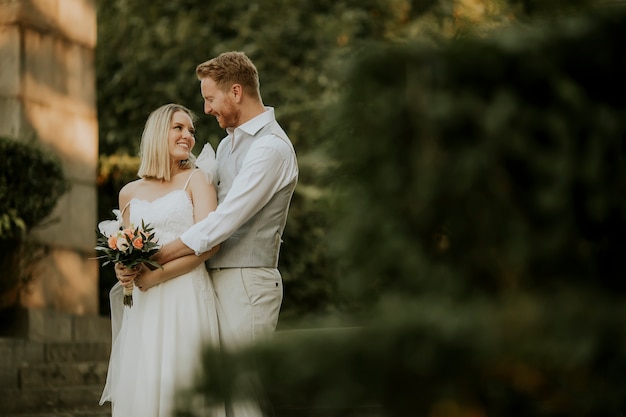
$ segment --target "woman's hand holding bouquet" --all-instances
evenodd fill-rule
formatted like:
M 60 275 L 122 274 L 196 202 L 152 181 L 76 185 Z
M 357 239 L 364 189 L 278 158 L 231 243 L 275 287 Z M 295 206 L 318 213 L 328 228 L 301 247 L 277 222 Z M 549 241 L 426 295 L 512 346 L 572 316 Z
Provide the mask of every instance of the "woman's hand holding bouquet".
M 117 220 L 108 220 L 100 222 L 96 231 L 97 241 L 96 250 L 103 254 L 99 258 L 107 259 L 102 265 L 106 265 L 110 263 L 120 264 L 130 271 L 129 277 L 137 273 L 143 264 L 153 268 L 158 268 L 162 266 L 150 259 L 160 248 L 150 225 L 142 222 L 141 227 L 132 225 L 124 229 L 119 210 L 113 210 Z M 133 281 L 128 281 L 124 287 L 124 305 L 132 307 L 132 299 Z

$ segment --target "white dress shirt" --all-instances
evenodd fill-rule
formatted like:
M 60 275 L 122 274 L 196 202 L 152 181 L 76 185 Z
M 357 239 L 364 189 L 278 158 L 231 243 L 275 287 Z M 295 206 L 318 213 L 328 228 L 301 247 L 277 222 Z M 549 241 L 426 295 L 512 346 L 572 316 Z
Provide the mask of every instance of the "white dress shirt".
M 266 111 L 238 127 L 234 129 L 227 129 L 228 135 L 220 143 L 217 150 L 218 172 L 217 172 L 218 208 L 185 232 L 181 237 L 182 242 L 199 254 L 207 251 L 226 240 L 246 222 L 267 204 L 275 193 L 296 180 L 298 175 L 298 168 L 294 150 L 290 142 L 284 140 L 273 134 L 255 137 L 256 133 L 269 123 L 276 123 L 273 107 L 266 107 Z M 220 169 L 237 169 L 233 183 L 229 190 L 221 191 L 219 185 Z M 202 160 L 204 153 L 213 151 L 205 148 L 197 159 Z M 250 148 L 245 152 L 246 145 Z M 228 158 L 237 158 L 234 161 Z

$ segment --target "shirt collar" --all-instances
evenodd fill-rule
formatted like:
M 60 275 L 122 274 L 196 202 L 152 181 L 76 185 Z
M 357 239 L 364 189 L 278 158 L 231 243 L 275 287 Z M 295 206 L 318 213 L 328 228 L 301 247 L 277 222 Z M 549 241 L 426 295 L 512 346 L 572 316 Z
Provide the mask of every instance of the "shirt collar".
M 241 125 L 236 128 L 228 128 L 227 133 L 235 138 L 235 133 L 239 130 L 250 136 L 254 136 L 259 130 L 272 121 L 275 120 L 274 109 L 275 108 L 266 106 L 264 112 L 260 114 Z M 242 136 L 239 133 L 237 136 L 238 137 Z

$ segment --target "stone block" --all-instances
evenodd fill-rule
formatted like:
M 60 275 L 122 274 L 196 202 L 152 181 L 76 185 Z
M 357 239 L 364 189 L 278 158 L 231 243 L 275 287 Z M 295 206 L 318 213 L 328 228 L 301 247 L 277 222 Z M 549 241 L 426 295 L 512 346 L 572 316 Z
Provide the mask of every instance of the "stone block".
M 18 98 L 0 96 L 0 136 L 18 139 L 23 133 L 23 114 L 21 102 Z
M 58 25 L 67 37 L 79 43 L 90 47 L 95 48 L 97 40 L 97 20 L 95 0 L 58 0 L 57 19 Z
M 96 19 L 96 9 L 95 0 L 0 0 L 0 24 L 19 23 L 42 32 L 47 32 L 57 37 L 61 37 L 91 47 L 95 47 L 97 38 Z
M 7 388 L 18 388 L 18 371 L 16 367 L 10 366 L 0 366 L 0 387 Z
M 26 293 L 22 298 L 23 305 L 32 309 L 48 309 L 51 313 L 51 321 L 54 322 L 54 315 L 51 310 L 58 312 L 66 312 L 78 315 L 95 315 L 99 312 L 98 297 L 98 272 L 99 266 L 97 260 L 89 259 L 85 255 L 75 251 L 66 249 L 52 249 L 50 253 L 37 264 L 34 274 L 35 278 L 30 284 Z M 45 340 L 56 341 L 68 341 L 72 339 L 73 333 L 72 320 L 69 315 L 62 320 L 63 326 L 59 335 Z
M 0 25 L 11 25 L 19 22 L 19 18 L 22 4 L 23 1 L 9 0 L 0 0 Z
M 87 263 L 78 271 L 67 273 L 80 273 L 98 274 L 98 267 L 92 263 L 98 263 L 93 259 L 96 255 L 94 248 L 96 240 L 95 230 L 97 226 L 97 192 L 96 187 L 74 182 L 68 192 L 61 197 L 53 211 L 46 220 L 46 226 L 38 228 L 33 234 L 39 240 L 55 246 L 62 246 L 78 250 L 83 253 L 80 257 L 81 264 Z M 66 233 L 70 231 L 82 231 L 79 233 Z
M 71 180 L 95 187 L 97 171 L 98 151 L 98 127 L 95 113 L 88 115 L 70 111 L 70 106 L 65 106 L 69 101 L 60 98 L 57 105 L 48 105 L 32 101 L 23 102 L 24 110 L 24 117 L 27 122 L 37 134 L 38 139 L 44 148 L 49 149 L 57 155 L 63 164 L 65 175 Z M 46 94 L 46 89 L 42 87 L 42 94 Z
M 83 316 L 74 316 L 74 340 L 80 342 L 101 342 L 105 344 L 111 344 L 111 323 L 109 318 L 91 315 L 87 315 Z
M 33 413 L 42 410 L 52 410 L 58 403 L 58 392 L 53 389 L 47 389 L 25 390 L 18 389 L 12 390 L 7 389 L 5 390 L 0 390 L 0 404 L 2 404 L 2 411 L 5 413 Z
M 63 111 L 87 115 L 93 115 L 96 98 L 95 89 L 95 76 L 94 51 L 81 45 L 57 38 L 32 30 L 23 30 L 23 48 L 24 64 L 22 72 L 23 76 L 24 96 L 27 101 L 33 101 L 49 105 L 58 105 L 61 100 Z
M 0 55 L 2 58 L 0 61 L 0 97 L 17 97 L 20 93 L 20 35 L 19 28 L 15 25 L 8 26 L 6 25 L 0 25 Z
M 44 345 L 41 343 L 28 340 L 24 340 L 20 342 L 22 343 L 16 341 L 14 352 L 14 357 L 15 359 L 14 364 L 37 363 L 41 363 L 44 358 L 43 351 L 44 353 Z
M 107 362 L 80 362 L 76 363 L 47 364 L 43 365 L 23 366 L 20 370 L 20 388 L 25 389 L 51 387 L 80 387 L 92 385 L 97 386 L 104 386 L 108 367 Z
M 80 406 L 92 407 L 99 410 L 107 410 L 110 403 L 101 407 L 97 405 L 102 393 L 102 390 L 104 386 L 104 381 L 101 385 L 97 385 L 82 387 L 75 387 L 71 389 L 64 389 L 59 391 L 59 402 L 66 405 L 71 404 L 75 407 Z
M 14 364 L 13 357 L 13 339 L 6 338 L 0 338 L 0 367 L 6 367 L 10 366 Z
M 72 341 L 72 320 L 70 315 L 62 312 L 46 309 L 40 309 L 32 308 L 28 310 L 28 339 L 34 341 Z
M 33 388 L 43 388 L 47 386 L 56 386 L 74 385 L 78 382 L 73 380 L 75 376 L 69 375 L 57 366 L 47 366 L 43 367 L 39 366 L 24 366 L 20 368 L 20 388 L 23 390 L 30 390 Z M 73 379 L 68 382 L 68 378 Z
M 4 413 L 15 413 L 19 410 L 20 411 L 27 411 L 22 409 L 20 402 L 19 397 L 21 393 L 17 387 L 1 387 L 4 389 L 0 389 L 0 404 L 2 404 L 2 409 Z
M 63 36 L 75 42 L 87 45 L 91 47 L 95 47 L 97 38 L 96 23 L 96 11 L 95 0 L 29 0 L 33 8 L 37 9 L 48 19 L 52 22 L 56 30 Z
M 13 367 L 28 363 L 44 363 L 44 347 L 42 343 L 30 341 L 30 340 L 19 338 L 0 338 L 0 367 Z
M 71 343 L 46 343 L 45 350 L 45 359 L 46 363 L 88 362 L 89 361 L 108 361 L 110 353 L 110 343 L 87 343 L 73 342 Z

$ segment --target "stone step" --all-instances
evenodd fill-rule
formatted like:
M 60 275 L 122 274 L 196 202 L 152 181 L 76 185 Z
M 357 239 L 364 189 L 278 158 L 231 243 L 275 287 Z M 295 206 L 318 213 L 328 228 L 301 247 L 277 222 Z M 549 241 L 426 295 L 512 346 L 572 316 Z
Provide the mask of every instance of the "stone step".
M 67 386 L 68 385 L 80 385 L 94 383 L 104 383 L 106 376 L 110 347 L 110 343 L 56 342 L 46 343 L 17 339 L 0 338 L 0 387 L 9 388 L 23 388 L 44 386 L 48 384 Z
M 57 417 L 68 415 L 76 416 L 81 415 L 110 415 L 111 406 L 108 402 L 101 406 L 98 403 L 104 385 L 88 386 L 31 388 L 26 390 L 14 389 L 0 389 L 0 401 L 1 406 L 0 416 L 18 415 L 22 417 L 26 415 L 47 415 Z
M 108 362 L 100 361 L 102 362 L 87 362 L 65 363 L 34 365 L 24 365 L 19 368 L 19 385 L 22 390 L 34 388 L 55 387 L 69 387 L 95 385 L 104 386 L 108 367 Z
M 40 342 L 17 338 L 0 338 L 0 366 L 13 366 L 25 363 L 35 364 L 38 363 L 59 363 L 85 361 L 107 361 L 109 357 L 111 344 L 108 342 Z
M 0 410 L 0 417 L 111 417 L 112 414 L 109 407 L 107 410 L 79 410 L 51 411 L 47 411 L 28 413 L 5 413 Z M 99 408 L 106 408 L 103 406 Z
M 110 342 L 111 338 L 110 318 L 94 315 L 79 316 L 63 312 L 45 309 L 33 309 L 17 308 L 0 310 L 0 337 L 23 338 L 31 341 L 62 342 L 76 341 L 81 342 Z
M 47 363 L 71 363 L 83 361 L 108 361 L 110 353 L 111 345 L 109 342 L 54 342 L 45 344 L 44 355 L 44 361 Z
M 110 319 L 96 316 L 79 316 L 47 310 L 27 309 L 29 310 L 0 311 L 0 417 L 111 417 L 111 403 L 98 404 L 105 383 L 111 344 Z
M 5 414 L 0 410 L 0 417 L 111 417 L 111 412 L 99 411 L 90 411 L 86 410 L 82 411 L 78 411 L 66 412 L 51 412 L 35 413 L 31 413 L 23 414 L 25 413 L 13 414 Z

